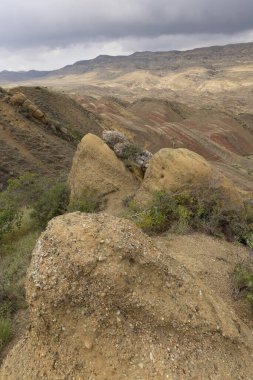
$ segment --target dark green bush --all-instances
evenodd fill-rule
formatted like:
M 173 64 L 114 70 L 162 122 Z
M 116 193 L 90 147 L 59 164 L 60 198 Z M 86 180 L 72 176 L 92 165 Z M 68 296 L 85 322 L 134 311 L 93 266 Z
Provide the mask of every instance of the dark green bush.
M 0 319 L 0 349 L 1 349 L 8 343 L 12 336 L 13 331 L 12 327 L 12 323 L 9 319 L 1 318 Z
M 135 159 L 142 151 L 142 149 L 136 145 L 132 143 L 128 143 L 128 144 L 124 146 L 121 156 L 122 159 L 126 160 L 130 160 L 130 161 Z
M 78 199 L 71 199 L 65 178 L 59 178 L 55 179 L 47 176 L 40 176 L 30 173 L 25 173 L 18 178 L 9 180 L 6 190 L 0 194 L 0 237 L 5 234 L 12 231 L 15 227 L 19 227 L 22 220 L 23 213 L 22 210 L 27 209 L 31 210 L 31 216 L 35 222 L 37 228 L 45 228 L 49 220 L 56 216 L 64 213 L 73 211 L 90 212 L 95 212 L 100 208 L 101 202 L 93 191 L 87 191 L 83 196 Z
M 40 227 L 45 228 L 49 220 L 56 216 L 64 214 L 68 210 L 69 196 L 69 191 L 65 182 L 60 182 L 53 185 L 41 194 L 38 198 L 32 205 L 33 210 L 31 215 L 35 220 Z

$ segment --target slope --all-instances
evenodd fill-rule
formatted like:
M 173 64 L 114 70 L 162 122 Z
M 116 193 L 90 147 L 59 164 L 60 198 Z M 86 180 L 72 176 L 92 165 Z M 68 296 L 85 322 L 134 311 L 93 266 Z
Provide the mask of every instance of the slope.
M 12 176 L 16 176 L 25 171 L 31 171 L 39 173 L 46 173 L 50 175 L 62 172 L 68 172 L 77 143 L 83 135 L 90 131 L 99 134 L 101 130 L 99 123 L 92 114 L 84 109 L 73 100 L 67 96 L 59 94 L 40 88 L 26 88 L 25 87 L 12 89 L 9 93 L 1 89 L 0 105 L 0 187 L 4 186 L 7 179 Z M 31 109 L 39 110 L 43 116 L 42 118 L 37 118 L 33 116 L 29 110 L 15 101 L 15 94 L 23 93 L 24 98 L 30 99 L 26 102 Z

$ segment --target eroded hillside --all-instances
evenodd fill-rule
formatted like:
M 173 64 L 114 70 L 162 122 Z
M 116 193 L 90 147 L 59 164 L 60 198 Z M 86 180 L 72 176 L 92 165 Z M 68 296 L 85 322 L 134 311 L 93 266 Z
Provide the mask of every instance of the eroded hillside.
M 239 117 L 232 113 L 214 108 L 199 108 L 191 107 L 179 102 L 153 98 L 143 98 L 130 102 L 119 98 L 104 96 L 98 99 L 90 96 L 72 95 L 73 99 L 66 95 L 39 87 L 19 87 L 8 91 L 2 90 L 0 104 L 1 179 L 2 187 L 8 177 L 16 176 L 25 171 L 30 171 L 50 174 L 63 172 L 67 173 L 70 168 L 72 158 L 77 144 L 84 135 L 90 132 L 100 136 L 104 129 L 114 129 L 122 132 L 138 145 L 149 150 L 154 153 L 160 149 L 166 147 L 190 149 L 203 156 L 244 190 L 253 191 L 252 171 L 253 163 L 253 135 L 250 126 L 251 118 L 246 115 Z M 15 95 L 22 93 L 23 97 L 15 99 Z M 37 111 L 38 118 L 31 113 Z
M 129 103 L 113 97 L 103 97 L 98 99 L 85 96 L 76 96 L 77 101 L 100 118 L 104 128 L 120 130 L 131 138 L 138 144 L 154 153 L 165 147 L 190 149 L 203 156 L 212 163 L 222 172 L 233 180 L 240 188 L 253 191 L 253 133 L 234 114 L 213 108 L 194 108 L 178 102 L 152 98 L 143 98 Z

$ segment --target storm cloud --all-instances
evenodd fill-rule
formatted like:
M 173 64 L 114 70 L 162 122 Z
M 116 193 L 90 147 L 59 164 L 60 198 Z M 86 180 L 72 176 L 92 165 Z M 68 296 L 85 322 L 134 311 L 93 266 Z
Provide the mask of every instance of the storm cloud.
M 125 54 L 138 50 L 159 50 L 182 49 L 214 43 L 239 42 L 247 41 L 252 38 L 253 22 L 253 0 L 142 0 L 94 0 L 90 1 L 82 0 L 1 0 L 0 27 L 0 69 L 4 68 L 4 58 L 7 65 L 15 66 L 15 62 L 32 61 L 36 67 L 40 60 L 42 67 L 48 60 L 53 60 L 56 65 L 57 57 L 63 57 L 63 64 L 72 62 L 76 59 L 88 58 L 94 53 Z M 73 60 L 67 52 L 73 55 Z

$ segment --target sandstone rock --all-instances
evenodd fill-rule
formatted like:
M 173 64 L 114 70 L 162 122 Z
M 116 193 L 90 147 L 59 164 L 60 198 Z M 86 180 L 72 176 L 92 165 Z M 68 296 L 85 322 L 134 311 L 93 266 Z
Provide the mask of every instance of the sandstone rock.
M 81 198 L 90 192 L 100 198 L 107 198 L 117 193 L 120 194 L 121 198 L 137 189 L 138 183 L 120 160 L 116 156 L 114 152 L 98 137 L 88 133 L 82 140 L 78 146 L 74 159 L 69 177 L 69 182 L 72 198 Z
M 56 218 L 50 222 L 46 231 L 42 234 L 33 253 L 31 265 L 28 273 L 27 294 L 31 320 L 31 328 L 27 335 L 12 351 L 7 358 L 0 373 L 0 378 L 6 380 L 22 379 L 26 380 L 59 379 L 122 379 L 122 373 L 130 380 L 139 379 L 193 378 L 211 378 L 215 367 L 217 378 L 234 379 L 241 377 L 250 378 L 253 369 L 252 356 L 252 333 L 238 318 L 229 304 L 225 304 L 221 298 L 211 291 L 196 277 L 191 275 L 185 267 L 170 257 L 168 250 L 158 249 L 151 240 L 129 221 L 102 214 L 88 214 L 74 213 Z
M 16 93 L 10 97 L 10 100 L 11 104 L 21 106 L 25 102 L 27 98 L 23 93 L 19 92 Z
M 35 118 L 38 119 L 42 119 L 45 115 L 33 102 L 28 99 L 27 98 L 23 104 L 23 107 L 27 110 L 28 110 L 31 115 Z
M 31 107 L 33 104 L 31 100 L 27 98 L 24 102 L 23 105 L 24 108 L 28 110 L 30 105 Z
M 173 192 L 200 188 L 203 184 L 212 188 L 222 188 L 230 200 L 240 202 L 240 198 L 239 194 L 230 181 L 223 176 L 217 171 L 202 157 L 196 153 L 182 148 L 178 149 L 164 148 L 157 152 L 150 161 L 141 186 L 136 195 L 136 200 L 143 202 L 149 201 L 151 199 L 154 192 L 163 190 L 167 192 Z
M 44 115 L 45 116 L 43 112 L 38 108 L 34 105 L 30 105 L 28 108 L 29 112 L 31 113 L 34 118 L 39 119 L 43 119 Z

